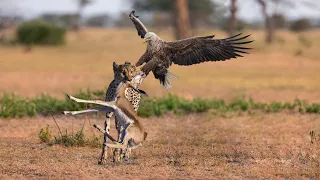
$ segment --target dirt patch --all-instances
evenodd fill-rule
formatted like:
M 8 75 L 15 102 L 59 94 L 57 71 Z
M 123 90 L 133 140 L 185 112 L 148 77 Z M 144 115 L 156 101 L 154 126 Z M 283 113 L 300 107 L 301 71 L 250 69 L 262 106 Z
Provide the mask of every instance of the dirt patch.
M 320 134 L 320 117 L 316 115 L 305 115 L 281 113 L 277 114 L 260 114 L 220 117 L 206 113 L 183 116 L 168 116 L 157 118 L 142 119 L 142 122 L 147 129 L 149 135 L 145 144 L 133 152 L 133 156 L 131 160 L 120 165 L 113 164 L 110 156 L 106 165 L 101 166 L 97 165 L 100 149 L 84 147 L 78 148 L 66 148 L 58 145 L 50 146 L 39 143 L 36 136 L 40 129 L 49 124 L 52 130 L 57 133 L 53 120 L 48 118 L 0 120 L 0 179 L 71 179 L 126 179 L 248 179 L 316 179 L 320 178 L 319 170 L 320 166 L 320 144 L 310 144 L 309 130 Z M 95 118 L 69 118 L 60 116 L 56 119 L 64 132 L 65 127 L 71 130 L 72 125 L 75 130 L 81 127 L 86 120 L 85 134 L 89 136 L 93 134 L 100 135 L 89 124 L 97 123 L 102 125 L 103 121 Z

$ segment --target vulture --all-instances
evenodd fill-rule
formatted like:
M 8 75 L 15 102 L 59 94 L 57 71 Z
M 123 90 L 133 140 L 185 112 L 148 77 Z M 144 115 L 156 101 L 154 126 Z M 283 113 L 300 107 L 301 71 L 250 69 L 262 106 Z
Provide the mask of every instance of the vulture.
M 172 64 L 172 63 L 183 66 L 187 66 L 204 62 L 217 61 L 224 61 L 232 58 L 243 57 L 241 54 L 248 54 L 247 50 L 252 49 L 250 48 L 241 46 L 252 42 L 246 39 L 251 35 L 242 36 L 242 33 L 223 39 L 213 39 L 215 35 L 203 36 L 197 36 L 171 42 L 163 40 L 153 32 L 149 32 L 148 30 L 135 14 L 133 10 L 129 15 L 129 17 L 133 23 L 139 35 L 147 45 L 146 51 L 135 64 L 138 67 L 145 63 L 145 64 L 141 69 L 147 76 L 151 70 L 155 78 L 160 80 L 160 84 L 167 89 L 171 87 L 170 77 L 178 78 L 167 70 Z

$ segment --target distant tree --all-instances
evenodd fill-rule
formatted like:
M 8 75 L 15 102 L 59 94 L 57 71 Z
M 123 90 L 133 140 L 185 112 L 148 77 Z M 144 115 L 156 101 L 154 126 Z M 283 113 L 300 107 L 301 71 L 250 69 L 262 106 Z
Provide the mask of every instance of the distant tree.
M 46 14 L 42 14 L 40 17 L 42 20 L 46 22 L 55 24 L 56 23 L 59 21 L 59 15 L 50 13 L 44 13 Z
M 59 23 L 68 28 L 72 28 L 74 26 L 74 22 L 79 20 L 81 18 L 78 13 L 66 13 L 68 14 L 63 14 L 59 16 Z
M 159 28 L 171 26 L 172 24 L 172 19 L 171 21 L 172 16 L 168 13 L 164 12 L 160 12 L 158 11 L 153 13 L 152 22 L 152 26 L 155 27 Z
M 237 9 L 237 0 L 231 0 L 230 12 L 231 14 L 229 22 L 229 35 L 234 35 L 236 30 L 237 24 L 237 19 L 236 15 Z
M 12 9 L 12 7 L 15 2 L 15 0 L 0 0 L 0 17 L 1 29 L 0 35 L 1 33 L 0 41 L 3 43 L 7 43 L 8 41 L 8 30 L 13 23 L 13 18 L 12 18 L 8 16 L 2 16 L 1 18 L 1 12 L 5 10 L 7 11 L 11 6 Z
M 206 23 L 210 22 L 211 18 L 211 16 L 215 11 L 214 4 L 212 0 L 201 0 L 201 4 L 198 0 L 186 0 L 185 4 L 186 4 L 188 12 L 189 22 L 190 26 L 193 28 Z M 139 11 L 151 12 L 155 12 L 158 11 L 167 13 L 171 15 L 172 19 L 171 23 L 175 28 L 176 26 L 176 9 L 177 3 L 182 3 L 178 1 L 180 0 L 133 0 L 133 8 Z
M 215 9 L 215 5 L 214 1 L 210 0 L 200 0 L 202 2 L 200 3 L 199 4 L 199 0 L 190 0 L 188 2 L 190 21 L 191 26 L 194 28 L 205 25 L 212 24 L 212 18 L 216 11 Z
M 91 3 L 93 3 L 93 1 L 91 0 L 77 0 L 78 2 L 78 16 L 77 23 L 75 25 L 75 29 L 78 30 L 81 28 L 82 24 L 81 19 L 82 21 L 82 14 L 85 7 Z
M 223 17 L 225 18 L 220 18 L 217 22 L 217 24 L 221 30 L 222 30 L 229 33 L 230 31 L 230 17 Z M 234 32 L 235 32 L 239 31 L 237 32 L 243 31 L 246 27 L 250 26 L 247 22 L 241 19 L 237 19 L 236 27 L 235 28 Z
M 95 15 L 88 18 L 85 23 L 86 23 L 87 26 L 96 27 L 103 27 L 107 25 L 108 21 L 109 18 L 107 14 L 98 14 L 100 15 Z
M 299 32 L 307 30 L 311 28 L 312 28 L 312 26 L 309 20 L 305 18 L 303 18 L 292 22 L 290 28 L 290 30 L 297 32 Z
M 265 20 L 266 38 L 266 42 L 270 44 L 273 40 L 275 35 L 275 21 L 274 23 L 272 16 L 273 16 L 279 15 L 283 12 L 284 12 L 284 9 L 293 8 L 298 8 L 302 6 L 306 7 L 310 9 L 314 9 L 319 10 L 319 1 L 309 0 L 294 0 L 296 1 L 290 0 L 271 0 L 267 2 L 266 0 L 256 0 L 257 3 L 260 4 L 262 14 Z M 271 8 L 274 7 L 273 15 L 271 16 L 267 12 L 267 8 Z
M 265 0 L 257 0 L 258 4 L 259 3 L 261 7 L 261 11 L 263 15 L 265 23 L 266 38 L 265 38 L 267 43 L 271 43 L 273 41 L 274 37 L 273 38 L 274 34 L 274 31 L 272 21 L 270 17 L 267 12 L 267 2 L 266 4 Z
M 74 22 L 78 20 L 79 16 L 78 14 L 71 14 L 73 13 L 67 14 L 56 14 L 49 13 L 45 14 L 41 15 L 41 17 L 39 18 L 48 23 L 50 23 L 61 26 L 68 28 L 71 28 L 74 24 Z
M 175 0 L 175 11 L 174 9 L 175 17 L 175 35 L 177 39 L 183 39 L 188 37 L 191 35 L 190 30 L 190 23 L 189 16 L 188 5 L 187 0 Z
M 128 18 L 128 13 L 122 12 L 120 15 L 119 19 L 115 22 L 115 25 L 118 27 L 133 27 L 132 21 Z
M 271 18 L 275 29 L 281 29 L 286 27 L 287 23 L 285 16 L 281 14 L 275 13 L 274 13 Z
M 0 39 L 2 43 L 7 43 L 8 41 L 8 29 L 10 26 L 10 21 L 9 17 L 1 17 L 0 24 L 1 22 L 1 35 Z

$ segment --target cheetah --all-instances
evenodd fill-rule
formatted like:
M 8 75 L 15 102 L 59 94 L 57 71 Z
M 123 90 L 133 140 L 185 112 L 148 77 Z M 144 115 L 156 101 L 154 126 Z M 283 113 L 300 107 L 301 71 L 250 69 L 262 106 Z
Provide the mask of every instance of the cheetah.
M 114 62 L 113 63 L 114 79 L 110 84 L 107 90 L 106 95 L 105 101 L 112 101 L 114 100 L 116 96 L 116 92 L 120 84 L 125 81 L 131 81 L 134 75 L 138 73 L 136 67 L 129 62 L 125 62 L 125 64 L 123 64 L 119 65 Z M 142 81 L 142 79 L 141 78 L 141 82 L 136 82 L 134 85 L 134 89 L 133 87 L 129 87 L 125 89 L 125 97 L 131 102 L 133 106 L 136 113 L 138 109 L 140 104 L 141 98 L 141 94 L 146 95 L 148 95 L 142 90 L 138 89 L 138 88 Z M 104 145 L 107 143 L 107 139 L 105 136 L 101 155 L 98 164 L 102 164 L 104 163 L 107 156 L 106 146 Z M 106 120 L 104 125 L 104 129 L 108 134 L 110 131 L 110 120 L 113 114 L 113 112 L 110 112 L 106 113 Z M 118 121 L 115 117 L 115 126 L 118 132 L 118 138 L 120 138 L 121 126 L 118 125 Z M 115 149 L 114 152 L 114 156 L 115 158 L 115 154 L 119 154 L 119 149 Z
M 138 109 L 140 104 L 141 94 L 147 95 L 143 90 L 137 89 L 142 82 L 143 78 L 134 79 L 133 77 L 139 73 L 136 69 L 134 65 L 129 62 L 125 62 L 125 64 L 121 64 L 119 65 L 114 62 L 113 63 L 114 80 L 110 83 L 106 93 L 105 100 L 107 102 L 111 102 L 116 98 L 116 94 L 117 90 L 123 82 L 130 81 L 134 82 L 133 85 L 124 89 L 124 97 L 131 103 L 136 113 Z M 106 146 L 107 142 L 107 138 L 105 135 L 104 138 L 101 155 L 99 159 L 98 164 L 102 164 L 105 162 L 107 155 L 107 151 Z M 110 133 L 110 120 L 113 115 L 113 112 L 106 112 L 106 119 L 104 123 L 104 130 L 106 133 Z M 73 115 L 83 113 L 91 112 L 100 110 L 100 108 L 91 109 L 79 111 L 73 111 L 72 113 Z M 117 117 L 115 117 L 115 124 L 118 134 L 118 139 L 120 138 L 120 134 L 123 128 L 118 123 Z M 121 153 L 119 149 L 115 149 L 113 155 Z
M 105 146 L 122 150 L 127 158 L 131 151 L 131 150 L 136 148 L 142 145 L 142 143 L 146 140 L 147 134 L 142 125 L 139 121 L 139 117 L 138 117 L 133 105 L 126 96 L 126 90 L 130 88 L 136 89 L 136 84 L 141 82 L 142 79 L 146 77 L 146 76 L 143 72 L 139 72 L 131 81 L 122 82 L 117 89 L 116 94 L 116 98 L 112 101 L 91 100 L 87 100 L 79 99 L 71 96 L 67 96 L 74 101 L 80 103 L 86 103 L 102 105 L 104 107 L 96 108 L 91 109 L 97 111 L 114 112 L 114 113 L 119 125 L 122 129 L 120 134 L 120 138 L 116 140 L 107 132 L 99 126 L 93 125 L 104 134 L 108 138 L 113 142 L 105 144 Z M 120 162 L 121 158 L 120 152 L 114 156 L 116 162 Z M 64 114 L 77 114 L 78 111 L 64 111 Z
M 128 98 L 128 95 L 132 96 L 132 94 L 127 90 L 132 89 L 134 96 L 139 96 L 139 89 L 137 89 L 138 86 L 146 76 L 143 72 L 138 72 L 129 82 L 128 80 L 121 82 L 119 86 L 116 91 L 116 98 L 112 101 L 96 101 L 98 100 L 91 101 L 83 100 L 68 96 L 72 100 L 77 102 L 90 103 L 104 105 L 104 107 L 96 107 L 81 111 L 66 111 L 62 112 L 66 115 L 69 114 L 73 115 L 88 112 L 100 111 L 113 112 L 115 113 L 115 117 L 118 124 L 117 131 L 118 129 L 118 141 L 114 140 L 107 132 L 98 125 L 94 125 L 100 132 L 104 133 L 105 137 L 110 139 L 114 144 L 104 143 L 104 146 L 115 148 L 114 155 L 114 161 L 118 162 L 124 157 L 128 159 L 132 150 L 142 145 L 141 143 L 146 139 L 146 133 L 143 133 L 145 137 L 142 141 L 141 133 L 143 130 L 142 125 L 141 128 L 137 118 L 137 113 L 133 104 L 130 98 Z M 111 104 L 116 104 L 118 108 L 109 109 L 112 108 L 108 106 Z M 142 130 L 140 131 L 140 136 L 138 131 Z M 129 129 L 129 125 L 130 127 L 130 132 Z

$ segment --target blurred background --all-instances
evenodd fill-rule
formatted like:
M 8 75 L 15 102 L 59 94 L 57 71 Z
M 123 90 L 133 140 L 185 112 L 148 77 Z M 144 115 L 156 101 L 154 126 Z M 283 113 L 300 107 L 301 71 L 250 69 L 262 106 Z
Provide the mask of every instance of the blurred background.
M 27 97 L 33 97 L 42 93 L 46 93 L 63 99 L 65 93 L 78 92 L 79 89 L 105 90 L 113 78 L 112 62 L 123 63 L 127 61 L 135 63 L 145 51 L 146 45 L 142 43 L 128 15 L 133 9 L 149 30 L 154 32 L 167 41 L 199 35 L 208 35 L 215 34 L 217 39 L 224 38 L 237 33 L 251 34 L 251 39 L 255 41 L 248 46 L 255 48 L 242 58 L 223 62 L 212 62 L 186 67 L 174 65 L 169 70 L 178 76 L 179 80 L 173 80 L 173 87 L 168 91 L 164 90 L 156 79 L 151 75 L 147 78 L 142 86 L 151 96 L 161 96 L 167 93 L 172 93 L 191 99 L 196 97 L 221 98 L 228 100 L 241 96 L 250 97 L 258 101 L 290 101 L 296 98 L 304 99 L 312 102 L 320 100 L 320 48 L 320 1 L 310 0 L 194 0 L 107 0 L 0 0 L 0 28 L 1 32 L 0 59 L 0 93 L 14 93 Z

